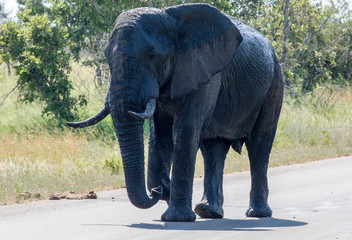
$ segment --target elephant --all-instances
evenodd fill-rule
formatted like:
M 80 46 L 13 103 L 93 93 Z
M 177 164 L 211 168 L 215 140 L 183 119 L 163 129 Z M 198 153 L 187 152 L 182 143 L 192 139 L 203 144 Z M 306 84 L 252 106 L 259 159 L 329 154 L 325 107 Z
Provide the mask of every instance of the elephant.
M 150 8 L 138 8 L 127 11 L 119 15 L 104 53 L 109 65 L 111 78 L 104 108 L 94 116 L 81 122 L 68 122 L 67 125 L 76 128 L 86 127 L 97 123 L 110 114 L 120 147 L 128 196 L 132 204 L 140 208 L 150 208 L 160 200 L 167 200 L 168 208 L 161 217 L 161 221 L 195 221 L 196 213 L 203 218 L 223 218 L 223 193 L 222 186 L 224 162 L 230 147 L 240 153 L 244 143 L 247 147 L 250 162 L 251 184 L 249 207 L 246 213 L 247 217 L 265 217 L 273 215 L 268 203 L 268 192 L 267 173 L 269 158 L 275 135 L 283 98 L 283 79 L 279 62 L 269 41 L 255 30 L 207 4 L 183 4 L 162 9 Z M 193 211 L 192 206 L 192 194 L 196 155 L 199 148 L 204 158 L 204 195 Z M 143 123 L 149 118 L 150 132 L 148 158 L 147 181 L 146 185 L 144 162 Z

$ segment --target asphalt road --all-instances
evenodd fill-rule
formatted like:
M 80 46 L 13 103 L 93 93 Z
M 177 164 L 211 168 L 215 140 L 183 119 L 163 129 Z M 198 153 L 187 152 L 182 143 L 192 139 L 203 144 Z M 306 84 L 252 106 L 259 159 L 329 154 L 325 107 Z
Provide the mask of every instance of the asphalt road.
M 269 202 L 273 211 L 273 217 L 260 219 L 254 218 L 246 218 L 244 214 L 248 204 L 250 181 L 249 173 L 245 172 L 226 175 L 224 186 L 225 202 L 224 206 L 225 218 L 216 220 L 197 218 L 196 222 L 190 223 L 166 223 L 159 220 L 161 215 L 166 209 L 167 205 L 162 201 L 150 209 L 145 210 L 137 209 L 129 203 L 124 189 L 98 193 L 98 200 L 71 200 L 51 201 L 47 200 L 23 204 L 0 207 L 0 240 L 60 239 L 155 239 L 239 239 L 243 240 L 254 239 L 287 240 L 291 239 L 310 240 L 316 239 L 323 240 L 345 239 L 352 240 L 352 156 L 342 158 L 319 161 L 296 165 L 273 168 L 269 169 L 269 184 L 270 191 Z M 199 201 L 202 193 L 202 179 L 195 179 L 193 202 Z

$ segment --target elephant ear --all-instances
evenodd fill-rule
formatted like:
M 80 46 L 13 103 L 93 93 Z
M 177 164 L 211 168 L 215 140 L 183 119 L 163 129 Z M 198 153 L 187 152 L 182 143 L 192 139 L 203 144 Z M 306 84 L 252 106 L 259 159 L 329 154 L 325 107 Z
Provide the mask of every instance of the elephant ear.
M 238 30 L 231 21 L 231 20 L 215 8 L 207 4 L 186 4 L 179 6 L 173 7 L 166 9 L 166 12 L 176 20 L 175 40 L 176 46 L 176 52 L 174 66 L 174 72 L 171 79 L 171 89 L 170 96 L 172 100 L 180 98 L 194 90 L 198 89 L 200 85 L 208 83 L 213 75 L 219 72 L 230 63 L 235 53 L 238 46 L 242 42 L 242 37 Z

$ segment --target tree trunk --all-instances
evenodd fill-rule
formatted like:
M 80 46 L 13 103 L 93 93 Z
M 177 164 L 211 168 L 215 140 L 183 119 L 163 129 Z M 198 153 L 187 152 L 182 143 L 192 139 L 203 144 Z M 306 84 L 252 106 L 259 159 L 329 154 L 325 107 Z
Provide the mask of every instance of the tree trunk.
M 289 8 L 290 0 L 286 0 L 285 2 L 284 11 L 284 27 L 283 46 L 281 62 L 282 64 L 283 78 L 284 84 L 285 86 L 289 86 L 290 85 L 286 78 L 285 77 L 286 64 L 287 58 L 287 47 L 288 43 L 287 43 L 289 31 Z
M 11 76 L 11 68 L 10 63 L 7 63 L 7 66 L 8 76 Z

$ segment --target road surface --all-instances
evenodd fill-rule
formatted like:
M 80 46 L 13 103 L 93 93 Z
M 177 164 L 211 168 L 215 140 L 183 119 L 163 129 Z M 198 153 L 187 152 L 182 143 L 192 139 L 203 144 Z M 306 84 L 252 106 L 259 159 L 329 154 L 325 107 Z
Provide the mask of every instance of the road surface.
M 319 161 L 296 165 L 279 167 L 269 169 L 269 184 L 270 191 L 269 202 L 273 211 L 273 217 L 260 219 L 256 218 L 246 218 L 244 214 L 248 204 L 250 181 L 249 172 L 244 172 L 225 175 L 224 184 L 225 203 L 224 204 L 225 218 L 214 220 L 197 218 L 196 222 L 190 223 L 166 223 L 159 220 L 162 213 L 166 210 L 167 205 L 162 201 L 150 209 L 145 210 L 137 209 L 129 203 L 125 189 L 116 190 L 98 193 L 98 200 L 70 200 L 52 201 L 48 200 L 0 207 L 0 239 L 6 240 L 57 239 L 105 239 L 167 239 L 239 239 L 243 240 L 254 239 L 286 240 L 297 239 L 303 240 L 307 239 L 332 240 L 336 239 L 352 240 L 352 156 L 342 158 Z M 199 201 L 202 193 L 202 179 L 195 179 L 194 188 L 193 203 Z

